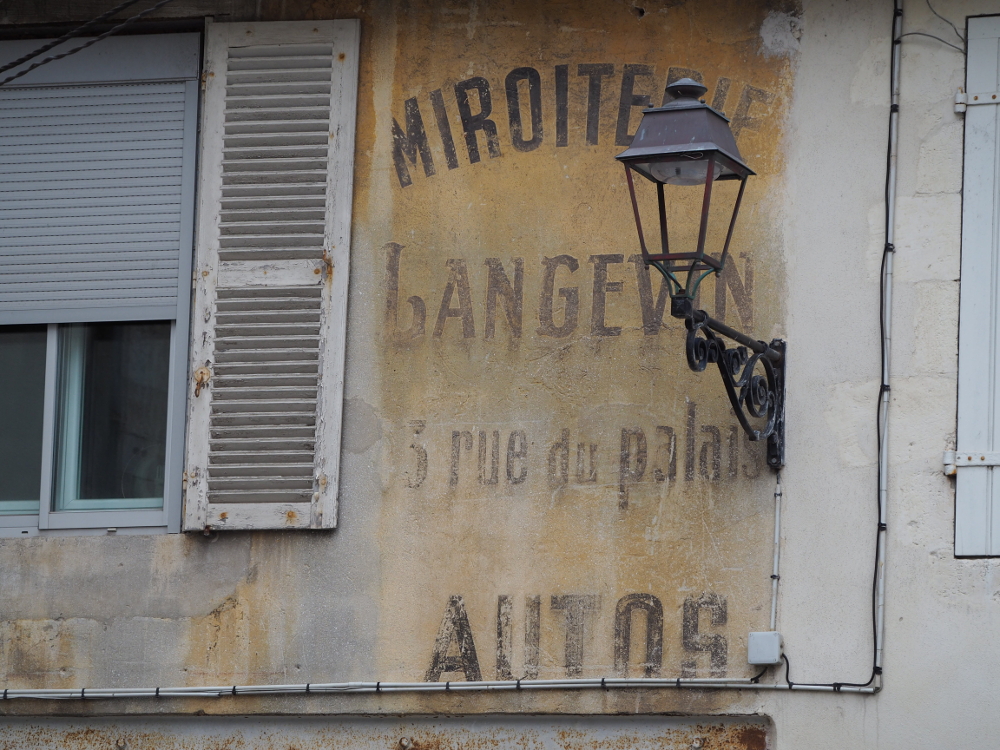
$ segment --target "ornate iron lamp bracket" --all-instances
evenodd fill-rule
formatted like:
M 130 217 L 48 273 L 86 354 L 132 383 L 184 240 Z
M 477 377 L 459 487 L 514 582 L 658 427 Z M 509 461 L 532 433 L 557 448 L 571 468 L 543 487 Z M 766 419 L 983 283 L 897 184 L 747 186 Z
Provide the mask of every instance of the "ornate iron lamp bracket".
M 704 310 L 694 310 L 690 298 L 674 297 L 670 310 L 673 317 L 684 319 L 687 330 L 686 353 L 690 369 L 696 372 L 703 372 L 709 363 L 717 364 L 728 396 L 737 419 L 751 441 L 767 440 L 767 463 L 773 469 L 780 469 L 784 464 L 784 437 L 785 341 L 775 338 L 769 344 L 749 337 L 712 318 Z M 740 344 L 729 349 L 718 333 Z M 754 427 L 751 419 L 760 426 Z

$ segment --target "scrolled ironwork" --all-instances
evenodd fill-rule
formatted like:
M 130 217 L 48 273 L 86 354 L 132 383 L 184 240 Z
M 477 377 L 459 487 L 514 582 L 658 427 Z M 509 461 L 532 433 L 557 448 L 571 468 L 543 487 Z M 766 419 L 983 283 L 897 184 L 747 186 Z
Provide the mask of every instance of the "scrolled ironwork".
M 750 355 L 746 346 L 729 347 L 710 327 L 711 319 L 700 310 L 685 319 L 687 330 L 686 351 L 689 367 L 696 372 L 703 372 L 710 363 L 717 363 L 730 401 L 738 421 L 751 440 L 776 442 L 781 438 L 776 433 L 782 417 L 783 385 L 778 370 L 766 354 L 770 347 L 762 343 L 763 351 Z M 764 426 L 759 429 L 751 425 L 750 418 L 766 420 Z M 769 463 L 775 463 L 769 454 Z

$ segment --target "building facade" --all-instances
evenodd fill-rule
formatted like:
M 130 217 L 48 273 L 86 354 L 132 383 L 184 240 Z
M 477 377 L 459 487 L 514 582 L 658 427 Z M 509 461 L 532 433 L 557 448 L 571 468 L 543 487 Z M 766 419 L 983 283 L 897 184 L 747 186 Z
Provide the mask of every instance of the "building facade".
M 490 745 L 829 748 L 995 744 L 998 580 L 992 529 L 998 293 L 1000 188 L 1000 8 L 985 0 L 878 2 L 389 2 L 174 0 L 88 47 L 0 85 L 0 467 L 0 599 L 1 747 L 435 747 Z M 778 473 L 740 425 L 715 366 L 693 373 L 685 356 L 685 321 L 671 317 L 666 283 L 642 261 L 625 173 L 614 157 L 630 145 L 644 109 L 670 102 L 666 86 L 687 77 L 705 85 L 705 102 L 724 115 L 750 168 L 726 270 L 703 281 L 697 306 L 756 340 L 787 342 L 784 465 Z M 8 2 L 0 10 L 0 63 L 16 60 L 107 10 L 101 3 Z M 139 4 L 0 74 L 4 78 L 84 43 L 152 5 Z M 679 243 L 694 241 L 700 205 L 689 197 L 668 205 Z M 781 633 L 782 662 L 749 664 L 750 633 Z M 716 205 L 736 194 L 720 181 Z

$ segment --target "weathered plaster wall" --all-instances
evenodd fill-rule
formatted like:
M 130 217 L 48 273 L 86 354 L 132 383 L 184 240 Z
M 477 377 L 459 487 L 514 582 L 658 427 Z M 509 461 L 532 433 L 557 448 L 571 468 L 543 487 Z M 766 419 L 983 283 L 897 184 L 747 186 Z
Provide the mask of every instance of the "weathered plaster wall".
M 743 660 L 746 632 L 766 628 L 770 601 L 771 474 L 763 467 L 762 450 L 739 434 L 716 374 L 692 375 L 682 359 L 683 328 L 664 313 L 665 295 L 640 263 L 622 170 L 611 158 L 624 148 L 645 104 L 662 102 L 667 80 L 689 75 L 706 81 L 713 104 L 731 115 L 743 153 L 760 175 L 750 184 L 732 272 L 701 295 L 715 313 L 768 337 L 781 332 L 782 310 L 773 291 L 781 288 L 780 195 L 784 165 L 780 148 L 793 77 L 790 54 L 798 27 L 798 9 L 726 4 L 506 3 L 485 7 L 460 3 L 262 8 L 262 19 L 361 15 L 363 26 L 341 526 L 335 533 L 110 539 L 16 540 L 3 545 L 14 577 L 7 598 L 7 675 L 11 685 L 167 682 L 204 683 L 647 674 L 751 675 Z M 52 20 L 51 12 L 11 11 L 13 21 Z M 663 632 L 663 643 L 646 650 L 646 629 Z M 103 573 L 139 595 L 133 602 Z M 615 648 L 630 631 L 633 647 Z M 452 654 L 467 637 L 477 645 Z
M 539 675 L 566 674 L 566 610 L 554 608 L 552 596 L 599 595 L 600 609 L 584 615 L 582 675 L 613 674 L 614 606 L 627 593 L 654 595 L 664 604 L 664 674 L 710 673 L 710 657 L 683 648 L 683 601 L 712 593 L 727 600 L 727 623 L 713 627 L 704 608 L 698 628 L 727 639 L 727 674 L 743 676 L 744 633 L 768 625 L 772 476 L 740 441 L 735 478 L 729 474 L 729 416 L 717 376 L 686 371 L 678 326 L 644 331 L 632 227 L 614 155 L 623 65 L 653 65 L 634 91 L 659 99 L 671 65 L 700 71 L 714 100 L 722 77 L 731 81 L 724 109 L 735 117 L 748 86 L 768 93 L 745 110 L 739 148 L 761 175 L 751 182 L 726 310 L 729 321 L 790 340 L 789 437 L 779 621 L 795 682 L 866 681 L 870 672 L 870 586 L 875 520 L 878 266 L 881 252 L 890 16 L 889 4 L 807 0 L 801 7 L 741 3 L 606 3 L 215 4 L 219 20 L 361 17 L 363 33 L 341 525 L 335 532 L 0 541 L 0 665 L 10 686 L 194 684 L 426 677 L 449 598 L 460 594 L 484 679 L 496 676 L 498 597 L 510 597 L 511 674 L 526 674 L 527 598 L 540 597 Z M 990 746 L 998 700 L 991 687 L 1000 656 L 991 633 L 1000 594 L 994 561 L 953 559 L 953 491 L 939 466 L 954 429 L 962 126 L 950 103 L 964 76 L 963 57 L 932 40 L 908 36 L 904 46 L 894 323 L 885 689 L 879 696 L 665 692 L 235 700 L 91 705 L 12 705 L 10 711 L 407 712 L 758 712 L 772 717 L 777 748 Z M 503 81 L 522 66 L 540 71 L 543 140 L 533 151 L 513 148 Z M 479 162 L 470 164 L 453 86 L 477 77 L 489 81 L 500 156 L 479 132 Z M 392 119 L 406 132 L 407 101 L 418 105 L 435 169 L 405 161 L 411 185 L 403 187 L 393 159 Z M 577 289 L 578 326 L 564 336 L 544 334 L 543 258 L 573 257 L 579 268 L 558 267 L 553 325 L 558 328 Z M 500 295 L 488 338 L 490 268 L 514 284 L 519 258 L 524 264 L 519 336 Z M 4 11 L 12 24 L 93 15 L 95 6 L 9 2 Z M 587 79 L 578 64 L 612 64 L 598 111 L 597 144 L 586 143 Z M 594 255 L 622 254 L 610 264 L 604 327 L 621 326 L 620 336 L 594 331 Z M 644 432 L 647 467 L 622 487 L 622 428 Z M 565 147 L 557 145 L 555 78 L 557 65 L 569 65 Z M 937 10 L 953 20 L 998 10 L 989 0 L 938 0 Z M 907 1 L 906 30 L 951 33 L 920 1 Z M 440 89 L 459 164 L 452 170 L 433 107 Z M 687 480 L 688 402 L 695 402 L 693 473 Z M 677 438 L 677 476 L 669 477 L 668 431 Z M 189 3 L 171 10 L 177 16 L 202 15 L 209 6 Z M 717 480 L 712 461 L 714 432 L 722 446 Z M 588 482 L 590 445 L 595 445 L 596 482 Z M 636 617 L 632 643 L 643 643 L 644 619 Z M 707 285 L 702 300 L 713 311 L 716 291 Z M 637 437 L 625 447 L 634 468 Z M 520 84 L 523 113 L 531 88 Z

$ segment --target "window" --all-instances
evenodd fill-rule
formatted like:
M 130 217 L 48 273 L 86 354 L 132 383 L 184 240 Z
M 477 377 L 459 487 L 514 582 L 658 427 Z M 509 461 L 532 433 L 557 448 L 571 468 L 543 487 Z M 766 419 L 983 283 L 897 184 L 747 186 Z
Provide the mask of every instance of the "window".
M 967 84 L 968 106 L 965 118 L 965 156 L 963 190 L 963 223 L 959 344 L 958 419 L 956 459 L 956 556 L 1000 556 L 1000 465 L 1000 167 L 1000 59 L 1000 16 L 969 18 L 968 29 Z
M 43 67 L 0 89 L 0 408 L 0 534 L 89 529 L 178 530 L 182 487 L 184 394 L 188 340 L 200 54 L 200 34 L 110 38 L 78 54 Z M 0 60 L 13 60 L 41 43 L 35 40 L 0 43 Z
M 69 58 L 41 67 L 0 92 L 0 536 L 115 528 L 121 531 L 177 531 L 183 528 L 331 528 L 336 522 L 359 33 L 358 21 L 207 25 L 202 95 L 199 85 L 201 34 L 113 37 Z M 0 42 L 0 62 L 16 59 L 42 42 Z M 189 328 L 192 300 L 198 313 Z

